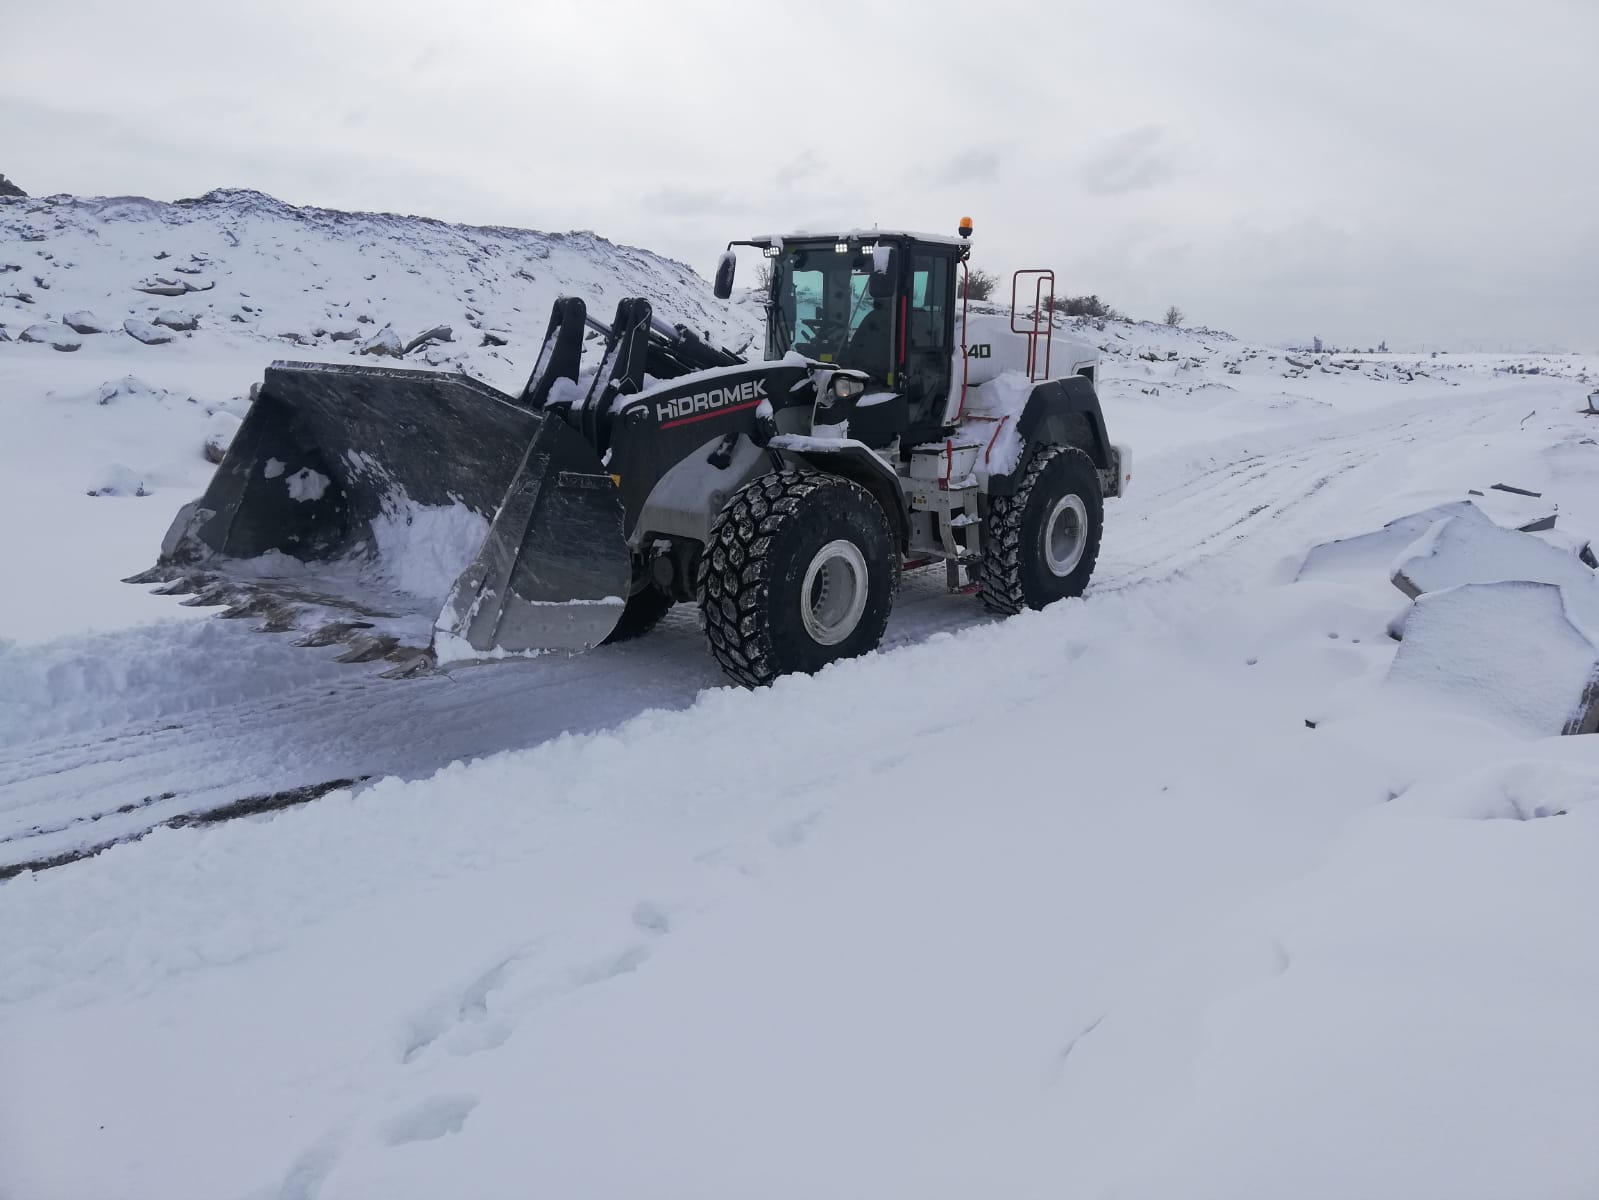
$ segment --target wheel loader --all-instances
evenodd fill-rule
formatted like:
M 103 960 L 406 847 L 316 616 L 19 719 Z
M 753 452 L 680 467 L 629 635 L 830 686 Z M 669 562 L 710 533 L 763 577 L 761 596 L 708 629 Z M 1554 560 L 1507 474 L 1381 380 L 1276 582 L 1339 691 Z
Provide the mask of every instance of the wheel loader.
M 622 299 L 607 326 L 576 296 L 557 299 L 526 388 L 510 396 L 461 373 L 276 361 L 203 496 L 178 511 L 153 568 L 129 579 L 315 645 L 344 644 L 341 661 L 390 660 L 397 675 L 510 656 L 579 651 L 645 634 L 676 602 L 697 604 L 709 651 L 731 679 L 752 687 L 873 650 L 883 636 L 903 570 L 943 567 L 949 584 L 1005 615 L 1083 593 L 1099 552 L 1104 498 L 1123 495 L 1132 477 L 1129 449 L 1110 440 L 1095 389 L 1096 350 L 1053 328 L 1053 273 L 1021 270 L 1012 277 L 1010 313 L 973 311 L 964 297 L 972 227 L 968 218 L 949 236 L 872 229 L 730 241 L 716 268 L 715 296 L 731 297 L 738 247 L 759 251 L 769 266 L 765 358 L 751 362 L 657 316 L 644 298 Z M 585 370 L 583 346 L 598 333 L 604 352 Z

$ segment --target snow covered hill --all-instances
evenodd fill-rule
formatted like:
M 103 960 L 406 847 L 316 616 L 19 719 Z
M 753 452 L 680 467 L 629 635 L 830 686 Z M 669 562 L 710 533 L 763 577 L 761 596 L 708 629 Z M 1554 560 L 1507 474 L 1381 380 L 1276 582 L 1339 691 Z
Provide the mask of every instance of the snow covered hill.
M 291 209 L 250 193 L 216 193 L 201 202 L 0 200 L 3 304 L 0 470 L 9 585 L 0 600 L 0 872 L 117 843 L 92 857 L 0 880 L 0 1197 L 844 1196 L 1566 1198 L 1599 1194 L 1599 1041 L 1590 1012 L 1599 988 L 1599 749 L 1524 722 L 1492 688 L 1462 686 L 1459 662 L 1513 642 L 1535 694 L 1557 684 L 1543 631 L 1472 625 L 1438 656 L 1389 573 L 1469 501 L 1498 537 L 1552 514 L 1556 528 L 1513 536 L 1586 586 L 1576 551 L 1599 534 L 1599 420 L 1580 414 L 1599 363 L 1579 356 L 1304 356 L 1213 332 L 1111 322 L 1073 326 L 1103 348 L 1099 388 L 1113 435 L 1135 446 L 1133 491 L 1111 507 L 1095 580 L 1084 598 L 998 622 L 929 571 L 907 575 L 882 652 L 755 693 L 724 687 L 688 610 L 639 642 L 398 682 L 118 582 L 151 562 L 170 517 L 208 478 L 205 441 L 222 436 L 272 357 L 347 357 L 387 325 L 402 342 L 443 322 L 455 336 L 408 355 L 517 387 L 557 290 L 609 301 L 633 293 L 735 347 L 758 331 L 749 303 L 721 306 L 686 268 L 600 240 Z M 68 351 L 17 336 L 82 309 L 107 328 Z M 123 331 L 130 318 L 175 335 L 153 346 Z M 165 298 L 135 288 L 203 286 Z
M 295 207 L 256 192 L 223 188 L 193 200 L 165 203 L 134 197 L 85 199 L 68 196 L 0 200 L 0 337 L 20 338 L 31 328 L 56 326 L 64 348 L 72 342 L 106 352 L 106 343 L 134 340 L 126 325 L 199 348 L 260 346 L 263 354 L 306 357 L 354 355 L 391 329 L 402 347 L 427 330 L 448 325 L 453 340 L 431 343 L 413 352 L 419 364 L 460 366 L 505 387 L 520 383 L 513 365 L 542 339 L 550 304 L 559 293 L 584 295 L 596 317 L 607 321 L 616 300 L 638 294 L 651 300 L 660 315 L 737 348 L 750 340 L 749 320 L 713 301 L 708 285 L 685 265 L 586 233 L 548 234 L 528 230 L 452 225 L 424 218 Z

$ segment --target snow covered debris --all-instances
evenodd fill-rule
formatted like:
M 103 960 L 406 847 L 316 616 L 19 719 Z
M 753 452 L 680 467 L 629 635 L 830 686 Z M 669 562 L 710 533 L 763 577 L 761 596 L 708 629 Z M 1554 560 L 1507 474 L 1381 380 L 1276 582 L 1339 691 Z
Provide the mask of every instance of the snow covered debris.
M 87 495 L 96 497 L 111 496 L 146 496 L 150 494 L 145 485 L 143 475 L 122 464 L 111 464 L 97 472 L 87 491 Z
M 162 330 L 150 323 L 134 318 L 127 318 L 123 324 L 124 331 L 138 341 L 148 345 L 160 345 L 170 343 L 173 339 L 172 334 Z
M 1576 619 L 1559 586 L 1537 582 L 1471 583 L 1422 595 L 1403 622 L 1403 639 L 1388 676 L 1391 683 L 1407 689 L 1427 688 L 1438 703 L 1458 705 L 1492 720 L 1513 720 L 1531 733 L 1547 735 L 1599 732 L 1599 635 Z

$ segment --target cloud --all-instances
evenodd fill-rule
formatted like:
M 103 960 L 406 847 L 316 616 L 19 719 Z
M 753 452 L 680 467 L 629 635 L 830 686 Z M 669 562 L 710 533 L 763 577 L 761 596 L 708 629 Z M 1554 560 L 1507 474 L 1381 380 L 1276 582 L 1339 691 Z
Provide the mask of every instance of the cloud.
M 725 190 L 706 187 L 665 186 L 642 197 L 642 204 L 649 210 L 659 214 L 676 217 L 716 217 L 749 212 L 752 206 L 748 193 L 737 190 Z
M 1178 155 L 1161 125 L 1149 124 L 1113 136 L 1086 159 L 1079 171 L 1079 179 L 1085 189 L 1098 195 L 1115 195 L 1155 188 L 1176 178 L 1178 173 Z
M 925 169 L 919 177 L 934 186 L 958 186 L 998 180 L 1004 160 L 998 147 L 977 143 Z
M 988 0 L 980 21 L 961 0 L 921 0 L 915 22 L 887 0 L 819 0 L 813 18 L 849 31 L 822 53 L 796 53 L 791 8 L 732 0 L 683 0 L 676 6 L 477 0 L 344 0 L 222 5 L 198 0 L 77 0 L 72 4 L 13 5 L 0 40 L 0 124 L 9 133 L 0 167 L 30 191 L 186 196 L 223 184 L 256 187 L 294 201 L 553 230 L 584 228 L 683 258 L 708 275 L 727 237 L 821 225 L 944 229 L 969 213 L 978 225 L 974 262 L 1004 275 L 1017 266 L 1052 265 L 1072 292 L 1097 292 L 1127 312 L 1155 316 L 1169 303 L 1247 338 L 1316 332 L 1336 341 L 1515 337 L 1593 346 L 1599 295 L 1592 285 L 1599 162 L 1588 150 L 1599 105 L 1599 5 L 1590 0 L 1522 0 L 1509 24 L 1495 0 L 1395 4 L 1390 0 L 1142 0 L 1136 5 L 1040 6 L 1027 0 Z M 916 69 L 888 91 L 867 82 L 882 45 Z

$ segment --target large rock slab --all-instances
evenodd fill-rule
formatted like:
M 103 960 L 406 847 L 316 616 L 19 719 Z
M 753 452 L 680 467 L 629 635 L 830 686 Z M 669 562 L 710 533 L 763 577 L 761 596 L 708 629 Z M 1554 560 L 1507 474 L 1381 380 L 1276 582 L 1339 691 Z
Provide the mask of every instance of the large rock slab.
M 1536 735 L 1599 733 L 1599 630 L 1572 610 L 1567 590 L 1552 583 L 1507 581 L 1469 584 L 1422 595 L 1406 615 L 1402 641 L 1387 676 L 1390 686 L 1430 691 L 1461 707 Z
M 1452 517 L 1436 524 L 1401 554 L 1390 577 L 1395 586 L 1411 598 L 1464 585 L 1511 581 L 1523 581 L 1549 584 L 1568 589 L 1570 603 L 1579 619 L 1588 621 L 1593 629 L 1599 630 L 1599 577 L 1576 556 L 1535 535 L 1502 528 L 1494 524 Z
M 1296 581 L 1353 575 L 1367 575 L 1375 571 L 1389 571 L 1396 556 L 1440 521 L 1454 517 L 1468 523 L 1492 524 L 1490 518 L 1468 499 L 1439 505 L 1390 521 L 1379 530 L 1319 545 L 1309 551 L 1296 576 Z

